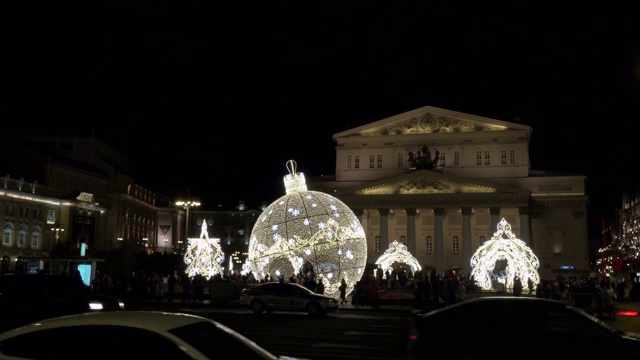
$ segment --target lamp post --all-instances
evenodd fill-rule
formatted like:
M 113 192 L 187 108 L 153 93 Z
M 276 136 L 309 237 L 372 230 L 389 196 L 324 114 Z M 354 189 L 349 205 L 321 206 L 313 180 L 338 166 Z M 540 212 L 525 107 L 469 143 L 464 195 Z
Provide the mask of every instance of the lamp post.
M 58 225 L 56 227 L 52 227 L 51 230 L 51 231 L 55 231 L 55 239 L 56 245 L 59 238 L 59 232 L 63 232 L 64 230 L 63 228 Z
M 197 207 L 201 205 L 200 202 L 194 201 L 179 201 L 175 203 L 175 204 L 185 209 L 186 210 L 185 231 L 185 241 L 188 241 L 189 217 L 189 211 L 191 207 Z M 184 250 L 184 242 L 183 240 L 183 245 L 180 246 L 181 250 Z

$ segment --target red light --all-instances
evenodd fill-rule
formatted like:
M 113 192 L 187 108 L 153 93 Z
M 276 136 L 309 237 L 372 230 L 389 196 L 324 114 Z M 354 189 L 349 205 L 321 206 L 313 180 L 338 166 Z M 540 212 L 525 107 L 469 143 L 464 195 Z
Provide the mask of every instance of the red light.
M 622 311 L 618 311 L 616 314 L 621 316 L 636 317 L 638 316 L 638 311 L 634 310 L 620 310 Z
M 416 341 L 418 338 L 419 337 L 415 334 L 410 334 L 409 339 L 413 341 Z

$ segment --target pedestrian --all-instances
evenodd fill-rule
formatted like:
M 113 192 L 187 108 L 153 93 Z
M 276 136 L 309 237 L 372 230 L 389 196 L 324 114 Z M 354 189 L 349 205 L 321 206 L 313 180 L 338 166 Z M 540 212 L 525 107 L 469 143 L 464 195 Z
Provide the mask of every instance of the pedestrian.
M 347 284 L 345 279 L 343 278 L 342 277 L 341 283 L 339 287 L 340 297 L 340 305 L 345 304 L 347 303 L 346 298 L 346 292 Z
M 185 302 L 190 302 L 192 299 L 192 283 L 191 285 L 192 280 L 190 276 L 187 275 L 189 274 L 185 272 L 181 274 L 181 278 L 180 283 L 182 287 L 182 301 Z
M 324 294 L 325 288 L 323 281 L 324 280 L 320 277 L 316 286 L 315 292 L 320 294 Z
M 514 296 L 521 296 L 523 289 L 523 285 L 519 276 L 515 276 L 514 281 L 513 288 L 513 292 Z
M 175 272 L 175 269 L 173 273 L 168 275 L 167 286 L 168 284 L 168 302 L 172 302 L 174 297 L 176 284 L 180 281 L 176 270 Z

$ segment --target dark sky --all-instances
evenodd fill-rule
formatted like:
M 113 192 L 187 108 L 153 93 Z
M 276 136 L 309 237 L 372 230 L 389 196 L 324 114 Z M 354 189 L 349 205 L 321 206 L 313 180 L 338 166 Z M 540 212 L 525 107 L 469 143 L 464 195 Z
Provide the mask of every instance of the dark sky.
M 189 190 L 209 208 L 221 203 L 230 206 L 243 199 L 250 207 L 262 201 L 271 202 L 284 194 L 285 161 L 294 159 L 305 176 L 332 175 L 335 166 L 334 133 L 428 105 L 508 121 L 516 119 L 532 127 L 531 160 L 533 170 L 559 171 L 588 175 L 590 228 L 621 205 L 622 190 L 638 186 L 640 98 L 640 11 L 631 1 L 548 1 L 336 2 L 150 1 L 15 2 L 4 10 L 8 26 L 4 38 L 3 110 L 2 132 L 94 135 L 129 154 L 133 175 L 142 186 L 159 192 Z

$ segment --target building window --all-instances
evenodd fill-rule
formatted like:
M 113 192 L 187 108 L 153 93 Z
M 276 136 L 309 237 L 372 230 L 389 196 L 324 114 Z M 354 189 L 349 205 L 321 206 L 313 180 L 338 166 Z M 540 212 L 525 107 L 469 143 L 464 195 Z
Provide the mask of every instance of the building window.
M 476 165 L 482 165 L 482 153 L 481 151 L 477 151 L 476 154 Z
M 484 161 L 485 159 L 484 164 L 486 165 L 490 165 L 490 153 L 489 151 L 485 151 L 484 156 Z
M 53 210 L 48 210 L 47 217 L 47 223 L 50 224 L 54 224 L 56 221 L 55 211 Z
M 379 154 L 377 156 L 377 168 L 382 168 L 382 156 L 383 155 Z
M 404 166 L 403 157 L 403 155 L 402 154 L 398 154 L 397 158 L 398 162 L 397 166 L 401 168 L 402 167 Z
M 32 240 L 31 247 L 35 249 L 39 248 L 39 234 L 36 233 L 32 235 Z
M 354 160 L 354 167 L 355 169 L 359 169 L 360 167 L 360 160 L 359 155 L 355 155 Z
M 432 253 L 433 251 L 433 240 L 432 236 L 427 236 L 426 239 L 426 252 L 428 253 Z
M 458 166 L 460 165 L 459 156 L 459 152 L 455 151 L 457 152 L 454 152 L 454 166 Z
M 11 244 L 11 232 L 9 231 L 5 231 L 4 233 L 4 237 L 3 244 L 8 246 L 9 245 Z
M 24 232 L 20 232 L 19 235 L 18 247 L 20 248 L 24 248 L 26 235 Z
M 352 155 L 348 155 L 347 158 L 347 169 L 351 169 L 352 167 Z
M 370 154 L 369 159 L 369 168 L 373 169 L 375 166 L 375 156 L 372 154 Z
M 380 251 L 380 237 L 379 235 L 375 237 L 374 250 L 375 253 L 379 253 Z
M 445 165 L 445 152 L 443 151 L 439 153 L 439 159 L 437 164 L 436 165 L 440 167 L 444 167 Z
M 515 160 L 515 150 L 511 149 L 509 152 L 510 162 L 511 165 L 515 165 L 516 161 Z
M 40 209 L 34 209 L 33 212 L 33 218 L 36 220 L 42 220 L 42 210 Z
M 407 244 L 406 236 L 405 235 L 401 235 L 403 236 L 400 236 L 400 243 L 401 243 L 406 246 Z
M 481 245 L 485 243 L 486 241 L 486 237 L 483 235 L 481 235 L 480 238 L 480 243 Z
M 507 155 L 506 150 L 501 150 L 501 163 L 502 165 L 506 165 L 507 163 Z
M 6 211 L 6 215 L 9 216 L 13 216 L 14 212 L 15 206 L 11 204 L 7 204 Z
M 452 252 L 455 254 L 459 253 L 459 238 L 458 236 L 454 236 L 453 238 L 452 245 Z

